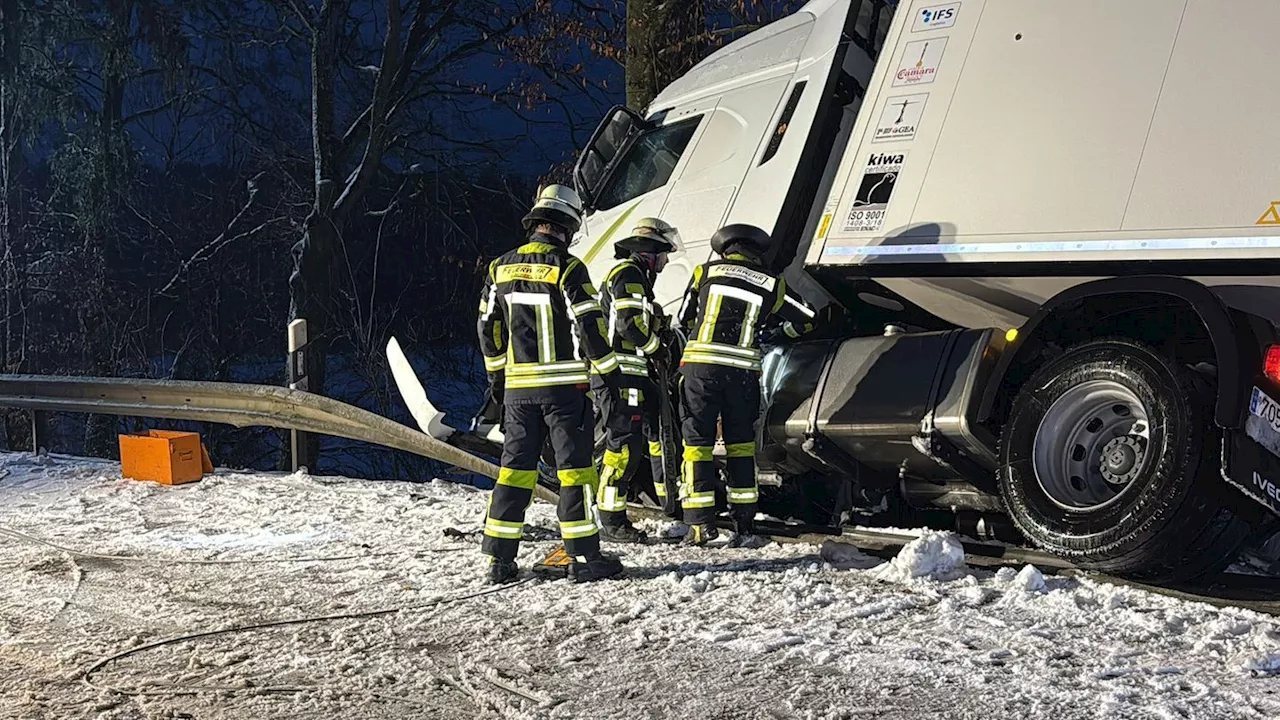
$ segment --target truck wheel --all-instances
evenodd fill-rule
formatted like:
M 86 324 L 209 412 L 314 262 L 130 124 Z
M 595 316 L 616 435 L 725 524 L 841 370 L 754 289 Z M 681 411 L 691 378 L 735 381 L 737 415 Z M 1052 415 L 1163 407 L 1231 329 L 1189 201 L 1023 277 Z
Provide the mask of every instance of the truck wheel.
M 1191 372 L 1148 346 L 1128 339 L 1107 339 L 1080 344 L 1038 370 L 1016 396 L 1001 440 L 999 486 L 1009 512 L 1021 532 L 1042 548 L 1096 570 L 1161 582 L 1185 581 L 1223 568 L 1234 558 L 1252 529 L 1225 505 L 1227 489 L 1218 477 L 1219 432 L 1213 424 L 1210 403 Z

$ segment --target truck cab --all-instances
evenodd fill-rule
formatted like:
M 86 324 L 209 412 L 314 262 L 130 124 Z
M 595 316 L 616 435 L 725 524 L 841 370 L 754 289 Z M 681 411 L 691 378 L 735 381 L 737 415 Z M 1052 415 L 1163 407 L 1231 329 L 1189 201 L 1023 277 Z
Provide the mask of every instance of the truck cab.
M 662 91 L 643 115 L 621 106 L 610 109 L 582 152 L 574 170 L 574 181 L 588 212 L 571 249 L 587 263 L 593 277 L 603 277 L 615 261 L 611 243 L 625 236 L 634 220 L 651 215 L 673 221 L 685 243 L 658 279 L 655 296 L 672 313 L 695 268 L 710 258 L 710 234 L 728 222 L 746 222 L 769 230 L 784 244 L 780 267 L 788 267 L 787 279 L 819 307 L 831 299 L 803 270 L 803 261 L 816 225 L 815 198 L 828 192 L 837 166 L 830 151 L 851 128 L 875 66 L 876 48 L 884 42 L 892 12 L 886 0 L 815 0 L 798 11 L 716 51 Z

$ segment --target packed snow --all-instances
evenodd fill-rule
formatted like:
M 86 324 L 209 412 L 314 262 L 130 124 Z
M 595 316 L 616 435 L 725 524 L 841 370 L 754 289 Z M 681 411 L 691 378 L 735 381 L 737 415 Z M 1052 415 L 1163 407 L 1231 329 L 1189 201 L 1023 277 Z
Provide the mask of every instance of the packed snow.
M 1135 589 L 1044 575 L 1033 566 L 990 571 L 967 567 L 954 536 L 926 531 L 889 563 L 840 542 L 772 544 L 762 550 L 619 545 L 630 571 L 625 579 L 582 585 L 538 578 L 486 595 L 476 537 L 488 494 L 441 481 L 417 484 L 222 471 L 176 488 L 123 479 L 117 464 L 68 458 L 0 454 L 0 543 L 7 582 L 0 585 L 0 717 L 29 719 L 240 718 L 864 718 L 1271 718 L 1280 716 L 1280 629 L 1270 616 L 1185 602 Z M 555 546 L 553 508 L 537 502 L 520 559 L 524 569 Z M 670 528 L 645 524 L 654 536 Z

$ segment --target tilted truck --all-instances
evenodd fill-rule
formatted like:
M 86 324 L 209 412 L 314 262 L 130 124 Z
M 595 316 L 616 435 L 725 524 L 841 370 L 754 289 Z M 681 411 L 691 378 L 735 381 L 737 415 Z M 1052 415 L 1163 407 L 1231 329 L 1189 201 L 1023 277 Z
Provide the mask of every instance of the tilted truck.
M 933 1 L 814 0 L 799 11 L 723 47 L 663 90 L 643 116 L 619 107 L 609 112 L 581 155 L 573 177 L 590 213 L 572 249 L 600 279 L 614 261 L 612 245 L 639 217 L 658 216 L 677 226 L 686 244 L 657 281 L 658 299 L 672 316 L 694 267 L 708 259 L 710 233 L 728 222 L 749 222 L 771 231 L 781 245 L 775 265 L 822 313 L 824 324 L 814 337 L 768 350 L 758 459 L 763 511 L 779 518 L 830 525 L 894 514 L 894 507 L 937 509 L 971 532 L 1013 524 L 1017 538 L 1090 567 L 1160 581 L 1186 580 L 1223 567 L 1246 542 L 1275 532 L 1280 480 L 1280 175 L 1274 126 L 1280 107 L 1272 78 L 1280 68 L 1271 0 L 987 0 Z

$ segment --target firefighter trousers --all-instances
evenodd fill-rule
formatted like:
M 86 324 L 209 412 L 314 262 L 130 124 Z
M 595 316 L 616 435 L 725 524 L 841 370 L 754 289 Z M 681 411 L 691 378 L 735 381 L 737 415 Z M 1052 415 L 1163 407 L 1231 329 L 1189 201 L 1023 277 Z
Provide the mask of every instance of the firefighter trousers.
M 597 504 L 601 525 L 615 527 L 627 525 L 626 504 L 632 483 L 647 453 L 658 501 L 665 503 L 666 493 L 659 428 L 660 410 L 656 387 L 649 380 L 627 377 L 627 383 L 632 387 L 622 387 L 616 399 L 609 392 L 602 393 L 601 412 L 605 422 L 605 449 Z
M 739 532 L 752 532 L 758 503 L 758 491 L 755 473 L 755 424 L 759 416 L 761 395 L 759 373 L 749 370 L 711 365 L 689 365 L 682 367 L 681 393 L 683 442 L 684 521 L 691 525 L 710 524 L 716 516 L 716 468 L 713 455 L 718 422 L 726 453 L 727 499 Z
M 532 501 L 538 477 L 538 464 L 545 441 L 549 435 L 555 459 L 560 486 L 558 512 L 561 535 L 567 554 L 577 557 L 598 555 L 600 544 L 593 506 L 594 491 L 599 481 L 593 458 L 594 434 L 594 414 L 590 399 L 583 393 L 571 400 L 557 402 L 509 404 L 504 407 L 504 439 L 500 473 L 489 502 L 482 544 L 482 553 L 506 560 L 515 560 L 523 529 L 526 510 Z

